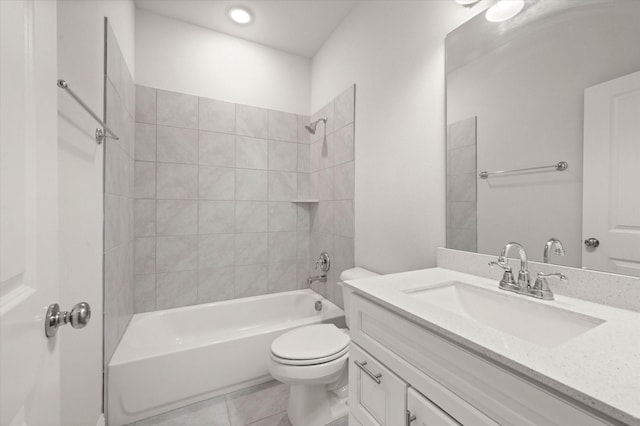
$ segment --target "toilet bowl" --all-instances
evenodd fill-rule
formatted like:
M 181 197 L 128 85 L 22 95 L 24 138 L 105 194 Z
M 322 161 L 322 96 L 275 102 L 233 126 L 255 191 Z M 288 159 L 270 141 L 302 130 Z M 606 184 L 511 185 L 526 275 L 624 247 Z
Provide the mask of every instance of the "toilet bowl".
M 288 406 L 288 416 L 293 426 L 322 426 L 347 415 L 349 338 L 348 329 L 340 329 L 332 324 L 316 324 L 298 328 L 282 335 L 273 341 L 268 365 L 271 375 L 277 380 L 291 385 Z M 361 268 L 355 268 L 343 272 L 340 276 L 340 284 L 346 280 L 370 277 L 378 274 Z M 350 294 L 342 285 L 345 311 Z M 348 317 L 345 318 L 348 326 Z

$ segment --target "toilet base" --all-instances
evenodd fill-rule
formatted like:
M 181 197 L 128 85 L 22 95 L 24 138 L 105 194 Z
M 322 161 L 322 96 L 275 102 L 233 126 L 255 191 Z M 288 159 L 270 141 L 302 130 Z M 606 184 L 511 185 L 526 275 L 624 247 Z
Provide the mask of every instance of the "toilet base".
M 347 397 L 339 398 L 332 392 L 328 390 L 326 385 L 313 385 L 291 384 L 288 406 L 288 417 L 293 426 L 324 426 L 333 421 L 348 415 Z

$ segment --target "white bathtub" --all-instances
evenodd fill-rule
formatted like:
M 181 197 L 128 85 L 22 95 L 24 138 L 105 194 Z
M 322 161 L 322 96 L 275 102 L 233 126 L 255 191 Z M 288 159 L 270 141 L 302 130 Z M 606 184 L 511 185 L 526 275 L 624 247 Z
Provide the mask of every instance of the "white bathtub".
M 107 412 L 109 425 L 119 426 L 193 403 L 271 380 L 267 366 L 271 342 L 279 335 L 293 328 L 314 323 L 331 322 L 344 327 L 344 311 L 310 289 L 287 292 L 165 310 L 134 315 L 108 366 Z M 316 311 L 314 305 L 317 300 L 322 300 L 322 311 Z

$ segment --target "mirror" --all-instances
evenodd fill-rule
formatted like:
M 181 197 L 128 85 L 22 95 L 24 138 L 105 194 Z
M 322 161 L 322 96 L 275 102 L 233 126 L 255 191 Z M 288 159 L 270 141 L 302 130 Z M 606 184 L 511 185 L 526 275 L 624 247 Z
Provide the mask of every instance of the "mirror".
M 517 241 L 524 245 L 531 260 L 542 261 L 545 244 L 552 236 L 562 241 L 566 256 L 550 256 L 551 263 L 602 270 L 640 276 L 640 200 L 640 171 L 640 128 L 640 87 L 628 93 L 635 103 L 626 122 L 626 132 L 635 132 L 633 137 L 608 160 L 586 149 L 584 143 L 599 124 L 585 123 L 585 90 L 627 76 L 638 82 L 640 75 L 640 2 L 623 0 L 528 0 L 522 12 L 510 20 L 498 23 L 490 22 L 481 13 L 450 33 L 446 39 L 447 187 L 447 247 L 496 255 L 508 241 Z M 621 219 L 609 228 L 629 232 L 629 238 L 620 243 L 589 229 L 587 214 L 611 223 L 616 213 Z M 583 213 L 583 206 L 605 179 L 621 179 L 627 183 L 614 185 L 618 192 L 611 196 L 595 195 L 598 206 Z M 479 177 L 480 172 L 506 171 L 556 165 L 566 161 L 567 170 L 559 171 L 552 167 Z M 600 248 L 585 247 L 584 240 L 591 237 L 600 238 Z M 610 266 L 589 260 L 596 254 L 607 257 Z M 596 160 L 597 166 L 582 167 L 584 162 Z M 600 169 L 599 157 L 611 169 Z M 619 169 L 628 174 L 623 177 L 616 175 Z

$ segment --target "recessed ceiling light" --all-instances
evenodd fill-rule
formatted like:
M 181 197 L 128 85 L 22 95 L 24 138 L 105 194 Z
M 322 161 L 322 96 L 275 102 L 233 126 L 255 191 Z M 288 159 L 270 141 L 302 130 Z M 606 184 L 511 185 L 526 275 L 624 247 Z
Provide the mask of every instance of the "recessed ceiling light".
M 524 0 L 499 0 L 496 4 L 490 7 L 487 11 L 485 15 L 486 19 L 491 22 L 498 22 L 505 21 L 514 17 L 524 8 L 525 2 Z
M 464 6 L 470 6 L 476 3 L 481 0 L 456 0 L 457 3 Z
M 246 7 L 234 6 L 229 9 L 227 13 L 228 17 L 234 22 L 238 24 L 245 25 L 251 23 L 253 20 L 253 16 L 250 10 Z

